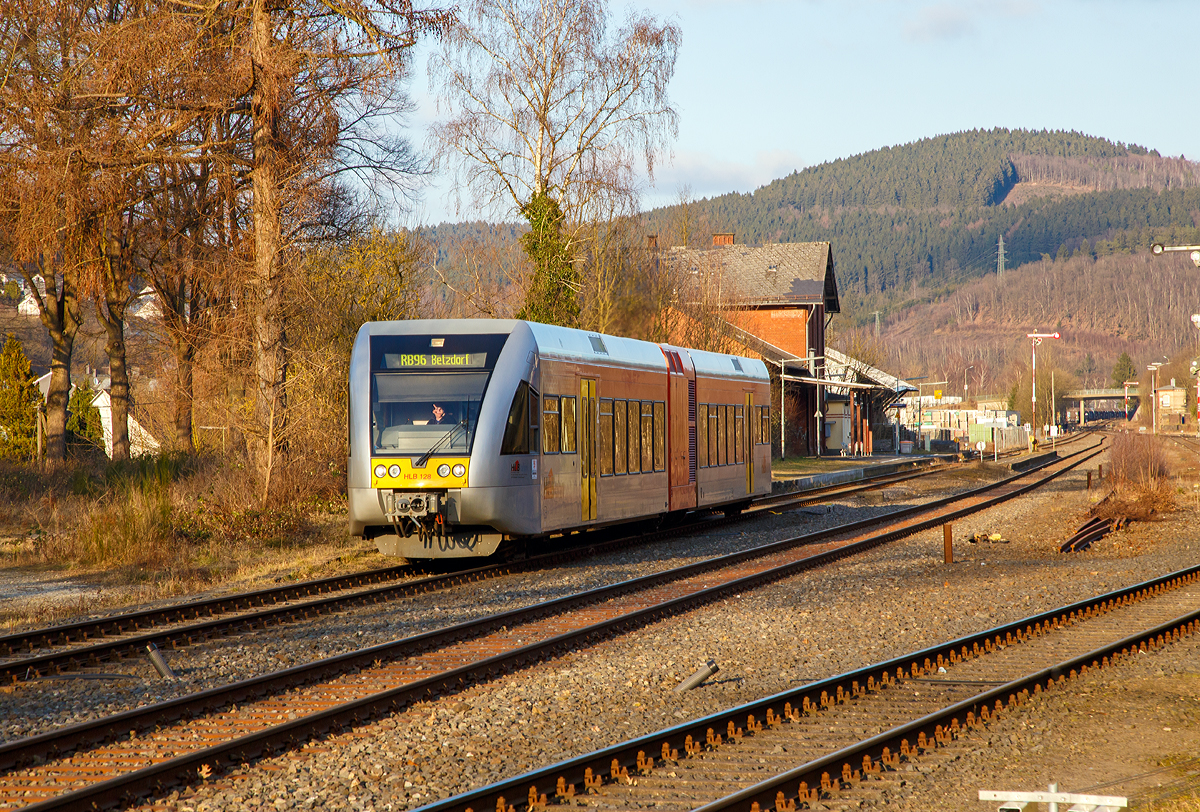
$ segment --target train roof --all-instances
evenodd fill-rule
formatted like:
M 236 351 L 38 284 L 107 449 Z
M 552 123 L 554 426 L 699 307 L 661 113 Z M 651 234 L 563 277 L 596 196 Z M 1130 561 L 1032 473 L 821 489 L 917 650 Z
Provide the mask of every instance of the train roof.
M 535 337 L 540 356 L 596 363 L 614 362 L 623 365 L 666 371 L 667 363 L 659 345 L 641 340 L 531 322 L 525 322 Z
M 765 364 L 759 359 L 708 352 L 701 350 L 689 349 L 688 351 L 693 361 L 697 374 L 710 377 L 749 378 L 767 381 L 769 377 Z
M 659 344 L 642 340 L 526 321 L 482 319 L 425 319 L 365 323 L 361 329 L 371 335 L 407 335 L 427 333 L 476 334 L 512 333 L 520 326 L 526 326 L 532 335 L 541 356 L 593 363 L 611 362 L 622 365 L 662 371 L 666 370 L 667 362 Z M 762 360 L 691 349 L 687 349 L 699 374 L 731 378 L 770 379 Z
M 365 331 L 370 335 L 419 335 L 425 333 L 435 334 L 444 333 L 466 335 L 509 334 L 520 322 L 515 320 L 491 319 L 414 319 L 388 321 L 366 322 L 360 327 L 360 331 Z

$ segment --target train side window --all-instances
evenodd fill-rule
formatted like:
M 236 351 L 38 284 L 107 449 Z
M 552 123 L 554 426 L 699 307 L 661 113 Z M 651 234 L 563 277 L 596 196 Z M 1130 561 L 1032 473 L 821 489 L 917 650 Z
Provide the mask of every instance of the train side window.
M 628 441 L 627 418 L 627 405 L 625 400 L 614 400 L 613 405 L 614 466 L 614 474 L 621 475 L 627 473 L 627 455 Z
M 628 422 L 627 426 L 628 432 L 627 458 L 628 472 L 632 474 L 640 472 L 640 456 L 641 452 L 640 435 L 640 404 L 638 400 L 628 401 Z
M 708 466 L 708 407 L 706 403 L 698 406 L 697 423 L 697 445 L 698 467 L 703 468 Z
M 743 407 L 736 405 L 733 409 L 733 461 L 740 465 L 746 461 L 746 421 Z
M 654 441 L 653 420 L 653 402 L 641 402 L 641 472 L 653 472 L 653 445 Z
M 725 455 L 726 464 L 734 464 L 735 459 L 734 448 L 734 436 L 735 432 L 734 421 L 734 413 L 732 405 L 725 405 L 724 407 L 726 422 L 726 430 L 722 437 L 726 444 Z
M 666 457 L 665 451 L 666 441 L 666 419 L 665 402 L 654 402 L 653 407 L 654 437 L 654 471 L 665 471 Z
M 720 465 L 724 465 L 728 464 L 728 459 L 725 455 L 725 435 L 728 430 L 728 424 L 725 420 L 725 408 L 723 404 L 716 408 L 716 464 Z
M 542 399 L 543 407 L 543 422 L 542 453 L 547 454 L 559 454 L 560 442 L 561 416 L 560 411 L 559 398 L 555 396 L 547 396 Z
M 531 387 L 530 389 L 528 418 L 529 422 L 529 453 L 537 453 L 540 443 L 540 412 L 539 405 L 541 401 L 539 393 Z
M 612 476 L 614 472 L 614 452 L 613 399 L 601 398 L 599 402 L 598 454 L 599 472 L 601 476 Z
M 710 467 L 719 466 L 718 447 L 719 433 L 718 418 L 719 406 L 710 404 L 708 411 L 708 463 Z
M 561 400 L 561 412 L 562 424 L 560 437 L 562 453 L 576 453 L 576 398 L 572 396 L 563 396 Z
M 524 454 L 529 452 L 529 422 L 527 416 L 529 412 L 529 385 L 524 381 L 520 381 L 513 399 L 507 419 L 500 452 L 503 455 Z

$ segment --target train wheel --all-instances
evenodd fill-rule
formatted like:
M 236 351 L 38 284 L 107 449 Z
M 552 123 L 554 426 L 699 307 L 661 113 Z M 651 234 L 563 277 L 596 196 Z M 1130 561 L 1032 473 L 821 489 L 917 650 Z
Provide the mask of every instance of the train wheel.
M 745 502 L 727 506 L 722 509 L 725 517 L 732 518 L 739 515 L 750 506 L 750 502 Z

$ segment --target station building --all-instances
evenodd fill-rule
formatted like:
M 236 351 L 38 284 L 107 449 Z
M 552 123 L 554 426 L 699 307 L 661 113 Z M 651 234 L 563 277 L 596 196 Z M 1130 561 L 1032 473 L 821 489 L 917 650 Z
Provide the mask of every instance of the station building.
M 715 234 L 710 249 L 672 248 L 663 253 L 676 286 L 677 307 L 681 314 L 671 340 L 686 346 L 745 353 L 762 358 L 772 373 L 772 419 L 774 456 L 813 456 L 849 450 L 872 453 L 878 437 L 887 441 L 879 450 L 894 450 L 898 441 L 894 420 L 886 415 L 889 407 L 912 387 L 885 373 L 826 347 L 825 332 L 833 315 L 841 312 L 831 242 L 777 243 L 753 246 L 736 243 L 732 233 Z

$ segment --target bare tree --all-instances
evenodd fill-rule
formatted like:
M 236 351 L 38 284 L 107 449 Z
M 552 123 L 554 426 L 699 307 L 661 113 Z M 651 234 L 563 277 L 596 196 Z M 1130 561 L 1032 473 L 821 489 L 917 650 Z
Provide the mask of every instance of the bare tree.
M 406 54 L 421 33 L 444 31 L 452 19 L 448 11 L 416 10 L 408 0 L 350 0 L 334 5 L 317 0 L 252 1 L 238 11 L 245 14 L 245 52 L 249 58 L 250 84 L 246 97 L 252 118 L 252 178 L 254 238 L 253 265 L 248 284 L 253 306 L 254 424 L 250 456 L 268 483 L 277 443 L 286 418 L 288 365 L 284 292 L 288 283 L 283 257 L 289 243 L 284 221 L 290 212 L 299 232 L 326 225 L 298 215 L 331 208 L 331 176 L 343 170 L 374 172 L 392 180 L 415 169 L 404 143 L 382 136 L 374 125 L 378 113 L 391 108 Z M 289 210 L 284 195 L 299 202 Z
M 88 3 L 62 5 L 38 0 L 15 0 L 7 6 L 0 28 L 0 61 L 6 66 L 0 93 L 0 232 L 8 242 L 7 249 L 22 271 L 52 343 L 51 375 L 47 401 L 47 459 L 54 464 L 66 458 L 66 418 L 74 341 L 82 318 L 80 307 L 80 274 L 88 253 L 87 221 L 96 213 L 97 134 L 104 131 L 106 100 L 90 93 L 88 68 L 96 34 L 104 24 L 103 11 Z
M 636 168 L 641 163 L 650 174 L 676 132 L 677 115 L 666 95 L 681 37 L 677 24 L 632 12 L 613 37 L 608 34 L 609 9 L 605 0 L 470 0 L 442 49 L 431 58 L 431 80 L 440 92 L 446 118 L 431 134 L 441 162 L 453 165 L 474 203 L 510 214 L 519 212 L 531 223 L 532 233 L 525 246 L 536 267 L 525 310 L 544 311 L 543 299 L 554 296 L 557 307 L 546 311 L 551 320 L 568 321 L 578 317 L 577 282 L 572 268 L 583 224 L 614 208 L 613 200 L 636 197 Z

